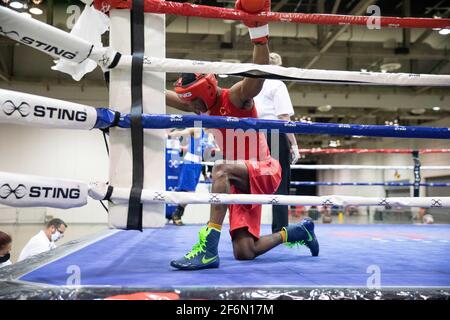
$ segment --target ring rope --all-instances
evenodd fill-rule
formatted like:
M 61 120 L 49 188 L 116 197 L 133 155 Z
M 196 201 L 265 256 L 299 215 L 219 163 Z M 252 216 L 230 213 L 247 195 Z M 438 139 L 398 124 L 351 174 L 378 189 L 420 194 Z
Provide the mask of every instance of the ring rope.
M 349 124 L 317 123 L 309 123 L 279 120 L 269 120 L 253 118 L 246 118 L 188 115 L 177 115 L 142 114 L 142 128 L 151 129 L 182 128 L 188 127 L 221 128 L 249 130 L 275 130 L 286 133 L 369 136 L 382 137 L 450 139 L 450 128 L 439 128 L 412 126 L 355 125 Z M 105 129 L 116 125 L 122 128 L 131 128 L 131 114 L 122 114 L 106 108 L 95 108 L 80 104 L 7 90 L 0 89 L 0 122 L 37 126 L 43 126 L 49 128 L 84 129 L 89 130 L 94 128 Z M 34 111 L 37 107 L 44 108 L 41 112 L 44 116 L 36 116 Z
M 418 184 L 407 182 L 331 182 L 309 181 L 291 181 L 290 184 L 292 186 L 378 186 L 399 187 L 403 187 L 407 186 L 409 187 L 413 186 L 414 187 L 418 186 L 427 187 L 450 187 L 450 183 L 418 183 Z M 212 181 L 208 180 L 203 180 L 198 183 L 207 184 L 212 184 Z
M 396 166 L 364 165 L 320 165 L 301 164 L 297 165 L 290 165 L 291 171 L 292 169 L 315 170 L 413 170 L 415 166 Z M 450 170 L 450 166 L 421 166 L 421 170 Z M 207 166 L 214 166 L 215 162 L 201 162 L 202 165 Z
M 408 182 L 329 182 L 307 181 L 291 181 L 291 186 L 379 186 L 400 187 L 407 186 L 409 187 L 417 185 L 423 187 L 450 187 L 450 183 L 421 183 L 417 184 Z
M 194 72 L 224 74 L 245 77 L 252 77 L 312 83 L 367 85 L 427 86 L 450 86 L 450 75 L 437 75 L 393 73 L 358 72 L 348 71 L 315 70 L 311 69 L 289 68 L 271 65 L 241 64 L 174 59 L 165 59 L 150 57 L 144 57 L 144 70 L 163 72 Z M 34 19 L 30 19 L 14 11 L 0 6 L 0 18 L 2 28 L 0 33 L 14 40 L 53 56 L 57 53 L 58 57 L 75 63 L 79 63 L 89 58 L 96 62 L 105 72 L 114 66 L 118 68 L 130 68 L 132 64 L 132 55 L 123 55 L 111 48 L 94 48 L 92 44 L 85 40 Z M 32 42 L 23 39 L 31 39 L 36 40 Z M 37 45 L 44 43 L 48 46 Z
M 0 172 L 0 204 L 15 207 L 46 207 L 66 209 L 80 207 L 86 205 L 89 197 L 95 200 L 107 200 L 117 203 L 128 203 L 130 195 L 130 188 L 115 188 L 105 183 L 86 183 L 81 181 L 60 179 Z M 401 197 L 388 198 L 374 197 L 356 197 L 335 195 L 325 196 L 300 196 L 253 194 L 226 194 L 158 191 L 143 189 L 141 200 L 142 204 L 260 204 L 291 205 L 348 206 L 352 205 L 363 206 L 406 207 L 424 207 L 429 208 L 450 207 L 450 197 L 419 197 L 415 198 Z
M 299 149 L 299 154 L 357 154 L 374 153 L 397 154 L 410 154 L 414 151 L 418 151 L 420 155 L 421 154 L 449 153 L 450 153 L 450 149 L 421 149 L 417 150 L 411 149 L 361 149 L 357 148 L 345 149 L 331 149 L 313 148 L 311 149 Z
M 356 16 L 329 14 L 282 13 L 280 12 L 263 12 L 259 14 L 249 14 L 245 12 L 229 8 L 225 8 L 187 3 L 181 3 L 168 1 L 146 0 L 144 8 L 146 12 L 152 13 L 171 14 L 182 16 L 191 16 L 207 18 L 233 20 L 237 21 L 242 20 L 248 20 L 262 22 L 284 22 L 319 25 L 361 25 L 366 26 L 372 23 L 375 17 L 363 16 Z M 450 27 L 450 19 L 440 18 L 410 18 L 388 17 L 376 17 L 381 27 L 400 28 L 438 28 L 442 29 Z M 93 2 L 97 10 L 108 11 L 112 8 L 125 9 L 130 9 L 132 0 L 97 0 Z
M 450 86 L 450 75 L 444 75 L 417 74 L 349 71 L 325 70 L 296 68 L 292 67 L 288 68 L 274 65 L 262 65 L 249 63 L 214 62 L 180 59 L 146 57 L 144 60 L 144 69 L 148 71 L 176 73 L 188 72 L 193 73 L 207 73 L 222 74 L 234 76 L 285 80 L 306 83 L 313 83 L 349 85 L 384 85 L 407 86 L 440 86 L 445 87 Z M 129 65 L 129 56 L 123 56 L 118 67 L 124 67 Z
M 152 129 L 181 128 L 192 127 L 217 128 L 251 130 L 278 130 L 283 133 L 321 134 L 332 135 L 348 135 L 382 137 L 413 138 L 446 139 L 450 139 L 450 128 L 438 128 L 414 126 L 393 126 L 371 125 L 338 124 L 328 123 L 308 123 L 292 121 L 278 120 L 270 120 L 254 118 L 242 118 L 218 116 L 178 115 L 165 115 L 147 114 L 143 116 L 143 128 Z M 119 126 L 123 128 L 129 128 L 129 115 L 122 115 Z M 97 109 L 100 118 L 104 118 L 99 114 L 105 112 L 109 113 L 112 111 L 105 109 Z M 107 115 L 105 121 L 101 122 L 106 122 L 112 115 Z
M 315 170 L 412 170 L 416 167 L 412 166 L 390 166 L 384 165 L 386 166 L 380 165 L 303 165 L 291 165 L 291 169 Z M 450 166 L 421 166 L 420 169 L 423 170 L 450 170 Z

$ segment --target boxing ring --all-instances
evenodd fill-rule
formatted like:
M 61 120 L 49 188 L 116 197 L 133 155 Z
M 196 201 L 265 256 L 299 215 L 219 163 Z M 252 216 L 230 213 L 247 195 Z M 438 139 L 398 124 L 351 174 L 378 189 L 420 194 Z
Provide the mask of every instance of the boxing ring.
M 0 172 L 0 203 L 14 207 L 48 207 L 69 209 L 84 206 L 89 200 L 108 201 L 111 229 L 64 245 L 52 251 L 38 255 L 0 270 L 0 299 L 105 299 L 113 296 L 141 292 L 149 299 L 450 299 L 450 225 L 317 225 L 316 231 L 321 247 L 320 256 L 312 257 L 302 248 L 294 249 L 281 246 L 252 261 L 238 261 L 233 258 L 231 239 L 225 235 L 219 245 L 222 263 L 219 269 L 190 272 L 176 271 L 169 266 L 169 261 L 186 253 L 186 243 L 195 243 L 199 226 L 191 225 L 180 228 L 164 224 L 164 204 L 246 204 L 403 207 L 450 208 L 450 197 L 400 197 L 394 198 L 329 195 L 325 196 L 302 196 L 196 193 L 164 191 L 164 176 L 157 170 L 163 166 L 164 146 L 161 129 L 192 127 L 238 129 L 251 130 L 274 130 L 287 133 L 345 135 L 450 140 L 450 128 L 313 123 L 261 119 L 186 115 L 166 115 L 161 106 L 164 102 L 164 72 L 194 72 L 227 74 L 240 77 L 260 77 L 302 82 L 365 85 L 428 86 L 450 86 L 450 75 L 421 75 L 312 70 L 261 65 L 167 59 L 161 57 L 161 47 L 155 51 L 157 56 L 144 56 L 148 48 L 136 48 L 132 54 L 127 54 L 127 43 L 119 43 L 121 38 L 130 36 L 116 27 L 131 23 L 142 26 L 153 22 L 159 41 L 163 35 L 163 14 L 195 15 L 204 17 L 239 20 L 251 18 L 266 21 L 324 24 L 366 24 L 368 17 L 356 17 L 276 13 L 251 15 L 234 10 L 158 1 L 133 1 L 133 12 L 141 17 L 124 18 L 131 8 L 131 1 L 96 1 L 97 8 L 109 12 L 116 25 L 111 25 L 112 48 L 98 48 L 87 41 L 34 20 L 30 20 L 0 6 L 1 31 L 3 35 L 50 54 L 65 52 L 59 57 L 80 64 L 90 59 L 111 74 L 110 108 L 99 108 L 7 90 L 0 90 L 0 102 L 4 112 L 0 113 L 0 122 L 72 130 L 109 130 L 111 147 L 110 182 L 75 181 Z M 404 27 L 449 28 L 450 19 L 381 18 L 381 25 L 389 27 Z M 36 114 L 36 105 L 56 109 L 60 117 L 51 119 Z M 128 82 L 125 95 L 130 94 L 133 108 L 116 90 Z M 23 41 L 23 34 L 51 45 L 44 47 Z M 156 109 L 148 109 L 148 101 L 142 102 L 143 94 L 153 94 L 152 101 Z M 145 158 L 156 173 L 152 177 L 142 167 Z M 155 81 L 155 85 L 140 91 L 147 81 Z M 263 225 L 262 233 L 270 233 L 269 226 Z M 130 154 L 125 160 L 120 157 L 122 151 Z
M 173 271 L 167 262 L 171 258 L 185 254 L 185 242 L 195 242 L 198 226 L 188 226 L 181 228 L 170 226 L 159 229 L 146 229 L 142 232 L 117 230 L 107 232 L 103 238 L 87 239 L 72 243 L 24 263 L 20 262 L 9 271 L 0 269 L 0 278 L 11 277 L 0 288 L 0 296 L 8 298 L 81 299 L 104 298 L 119 294 L 146 292 L 172 294 L 181 299 L 418 299 L 449 298 L 449 288 L 450 284 L 448 255 L 450 242 L 450 227 L 445 225 L 320 225 L 316 232 L 321 242 L 321 254 L 317 257 L 312 257 L 304 251 L 281 247 L 266 254 L 253 261 L 236 261 L 233 257 L 230 237 L 224 237 L 219 246 L 222 264 L 220 269 L 191 272 Z M 270 232 L 270 226 L 262 227 L 262 232 Z

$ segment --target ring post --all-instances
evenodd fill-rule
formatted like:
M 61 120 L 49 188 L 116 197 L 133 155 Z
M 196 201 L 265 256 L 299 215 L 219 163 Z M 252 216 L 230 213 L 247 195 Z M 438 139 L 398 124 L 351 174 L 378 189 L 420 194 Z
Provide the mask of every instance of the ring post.
M 110 164 L 109 181 L 113 186 L 130 188 L 132 183 L 132 151 L 130 129 L 110 128 Z M 164 130 L 144 130 L 144 189 L 165 190 L 165 137 Z M 166 114 L 165 99 L 165 72 L 143 72 L 143 113 Z M 125 69 L 112 69 L 110 76 L 110 107 L 124 113 L 129 113 L 131 104 L 131 68 Z M 145 13 L 145 55 L 163 58 L 165 57 L 165 16 Z M 130 10 L 111 10 L 110 45 L 124 54 L 130 54 L 131 50 L 130 23 Z M 155 227 L 162 227 L 165 223 L 165 204 L 147 204 L 143 206 L 142 228 Z M 109 225 L 114 228 L 126 229 L 127 225 L 128 204 L 120 204 L 116 205 L 109 203 Z

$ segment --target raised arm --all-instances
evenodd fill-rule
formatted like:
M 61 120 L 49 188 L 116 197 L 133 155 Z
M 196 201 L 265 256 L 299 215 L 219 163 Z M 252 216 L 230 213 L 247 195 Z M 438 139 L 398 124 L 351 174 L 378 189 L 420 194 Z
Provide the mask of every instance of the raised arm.
M 166 90 L 166 104 L 169 106 L 182 111 L 189 112 L 196 112 L 190 107 L 191 106 L 179 98 L 177 94 L 173 91 L 169 90 Z
M 239 107 L 246 107 L 252 99 L 258 95 L 262 89 L 265 80 L 258 78 L 244 78 L 243 80 L 235 84 L 230 90 L 230 97 L 235 105 Z M 255 44 L 253 52 L 253 63 L 258 64 L 269 64 L 269 49 L 267 44 L 261 45 Z
M 254 45 L 253 52 L 253 63 L 258 64 L 269 64 L 269 56 L 268 37 L 269 33 L 268 24 L 261 23 L 250 21 L 244 21 L 244 24 L 248 27 L 249 31 L 250 37 Z M 234 105 L 243 108 L 251 108 L 252 106 L 251 99 L 258 95 L 262 89 L 264 83 L 264 79 L 250 78 L 244 78 L 243 80 L 235 84 L 230 90 L 230 98 Z M 270 12 L 271 0 L 265 0 L 264 7 L 261 11 Z M 242 7 L 239 0 L 236 3 L 236 9 L 245 11 Z

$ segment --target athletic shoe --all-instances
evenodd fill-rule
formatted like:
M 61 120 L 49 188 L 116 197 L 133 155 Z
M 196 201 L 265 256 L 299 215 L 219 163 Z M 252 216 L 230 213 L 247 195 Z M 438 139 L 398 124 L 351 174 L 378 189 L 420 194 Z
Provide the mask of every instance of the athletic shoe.
M 311 218 L 305 218 L 303 221 L 297 224 L 293 225 L 283 228 L 286 232 L 286 245 L 290 247 L 297 245 L 304 245 L 308 247 L 311 252 L 312 256 L 318 256 L 319 252 L 319 244 L 316 236 L 314 232 L 314 224 Z
M 178 206 L 172 215 L 172 220 L 174 224 L 175 225 L 179 226 L 183 226 L 184 224 L 181 219 L 184 213 L 184 209 L 182 206 Z
M 199 242 L 193 246 L 192 250 L 183 257 L 177 260 L 171 261 L 170 265 L 175 268 L 182 270 L 195 270 L 211 268 L 218 268 L 219 266 L 218 245 L 220 237 L 220 232 L 215 229 L 204 226 L 199 232 Z

